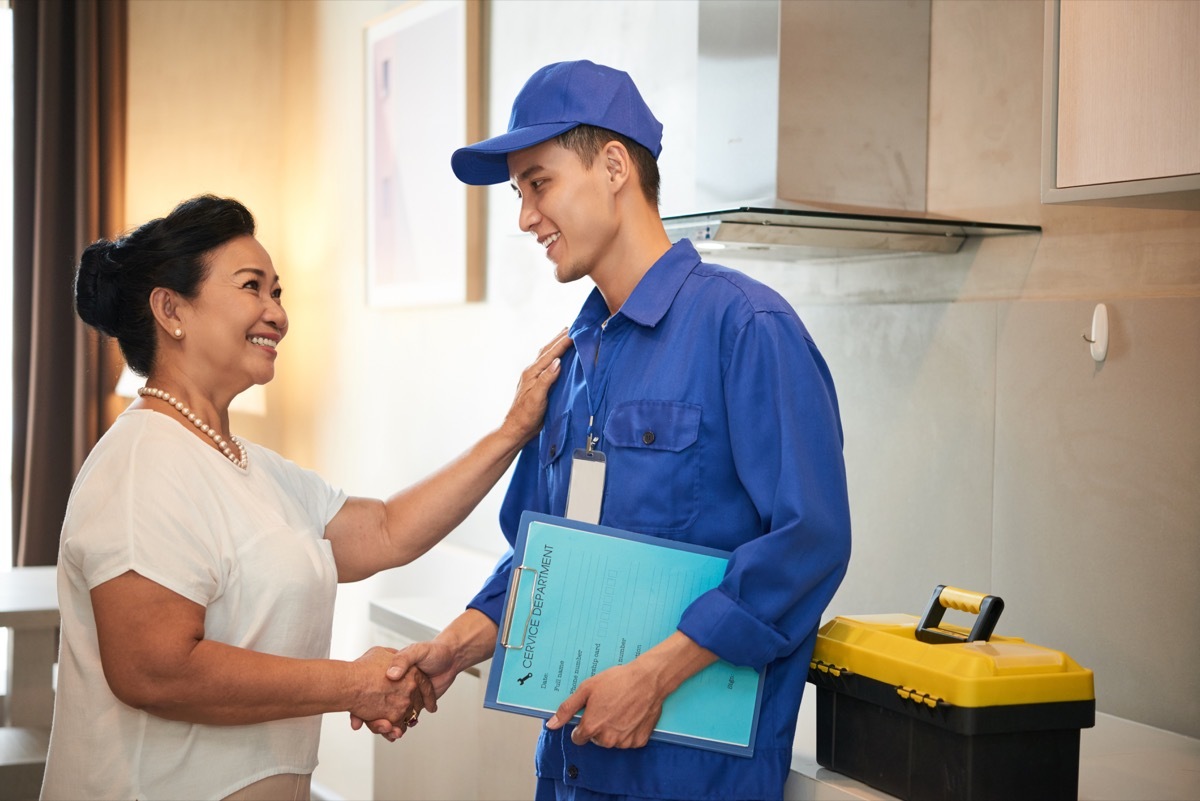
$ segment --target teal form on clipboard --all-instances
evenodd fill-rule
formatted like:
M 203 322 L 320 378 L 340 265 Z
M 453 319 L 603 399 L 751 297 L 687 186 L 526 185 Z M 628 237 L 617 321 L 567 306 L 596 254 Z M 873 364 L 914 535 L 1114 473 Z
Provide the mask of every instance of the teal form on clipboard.
M 674 633 L 685 607 L 702 594 L 720 584 L 730 555 L 726 552 L 532 512 L 524 512 L 514 549 L 513 570 L 484 701 L 485 707 L 546 718 L 586 679 L 609 667 L 628 662 Z M 717 661 L 687 680 L 667 698 L 651 738 L 746 757 L 752 756 L 763 680 L 756 670 Z

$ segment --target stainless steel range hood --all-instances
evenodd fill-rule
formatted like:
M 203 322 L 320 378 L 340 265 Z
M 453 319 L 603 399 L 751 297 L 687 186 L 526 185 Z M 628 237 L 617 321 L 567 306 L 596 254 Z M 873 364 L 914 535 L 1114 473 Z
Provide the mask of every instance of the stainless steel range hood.
M 1041 228 L 1034 226 L 823 211 L 799 207 L 789 208 L 787 201 L 775 201 L 767 205 L 750 205 L 664 218 L 664 224 L 672 240 L 689 237 L 701 250 L 729 249 L 747 256 L 789 260 L 818 256 L 847 256 L 888 253 L 933 253 L 950 254 L 958 252 L 969 237 L 1040 232 Z
M 663 221 L 672 239 L 687 237 L 703 248 L 723 248 L 760 258 L 784 259 L 865 254 L 956 253 L 970 237 L 1038 233 L 1038 226 L 950 219 L 927 215 L 925 177 L 928 120 L 929 0 L 804 0 L 702 0 L 698 4 L 698 96 L 696 212 L 666 216 Z

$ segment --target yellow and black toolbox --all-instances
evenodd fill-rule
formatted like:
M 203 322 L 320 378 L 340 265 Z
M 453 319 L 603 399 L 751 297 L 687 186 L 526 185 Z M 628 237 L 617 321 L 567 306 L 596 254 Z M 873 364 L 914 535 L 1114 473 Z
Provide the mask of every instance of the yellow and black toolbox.
M 992 633 L 1004 603 L 1000 598 L 941 585 L 936 588 L 923 617 L 895 614 L 833 618 L 820 628 L 808 679 L 817 689 L 817 763 L 903 799 L 973 801 L 984 799 L 1077 799 L 1080 729 L 1094 725 L 1094 675 L 1062 652 Z M 941 623 L 947 607 L 976 615 L 972 628 Z

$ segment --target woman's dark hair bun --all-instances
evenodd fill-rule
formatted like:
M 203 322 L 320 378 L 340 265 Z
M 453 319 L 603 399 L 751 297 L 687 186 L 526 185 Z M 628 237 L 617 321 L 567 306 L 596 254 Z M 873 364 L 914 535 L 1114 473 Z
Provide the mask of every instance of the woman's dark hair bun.
M 120 287 L 121 271 L 114 255 L 119 246 L 109 240 L 101 239 L 92 243 L 83 251 L 77 268 L 75 284 L 75 307 L 80 318 L 87 324 L 112 337 L 118 336 L 120 317 L 121 296 Z

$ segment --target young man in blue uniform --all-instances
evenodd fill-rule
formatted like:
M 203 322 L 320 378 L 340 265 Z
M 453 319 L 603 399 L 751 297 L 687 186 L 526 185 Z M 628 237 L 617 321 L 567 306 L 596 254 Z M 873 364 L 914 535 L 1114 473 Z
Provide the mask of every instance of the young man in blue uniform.
M 451 165 L 462 182 L 481 185 L 510 181 L 520 200 L 519 226 L 541 243 L 560 283 L 589 277 L 596 286 L 569 330 L 574 343 L 550 397 L 544 430 L 521 452 L 501 513 L 502 532 L 512 544 L 524 509 L 564 516 L 577 448 L 606 454 L 599 524 L 733 552 L 724 581 L 687 607 L 673 635 L 631 661 L 586 679 L 548 722 L 537 749 L 538 798 L 778 799 L 788 774 L 796 719 L 818 625 L 846 570 L 850 548 L 850 524 L 837 399 L 827 366 L 797 314 L 779 294 L 736 271 L 703 262 L 687 239 L 671 244 L 658 212 L 658 164 L 662 129 L 626 73 L 586 61 L 551 64 L 533 75 L 515 100 L 508 132 L 455 152 Z M 649 739 L 666 697 L 683 681 L 719 658 L 766 672 L 754 757 L 729 755 Z M 438 638 L 412 652 L 441 694 L 460 671 L 492 656 L 511 570 L 511 552 L 464 611 Z

